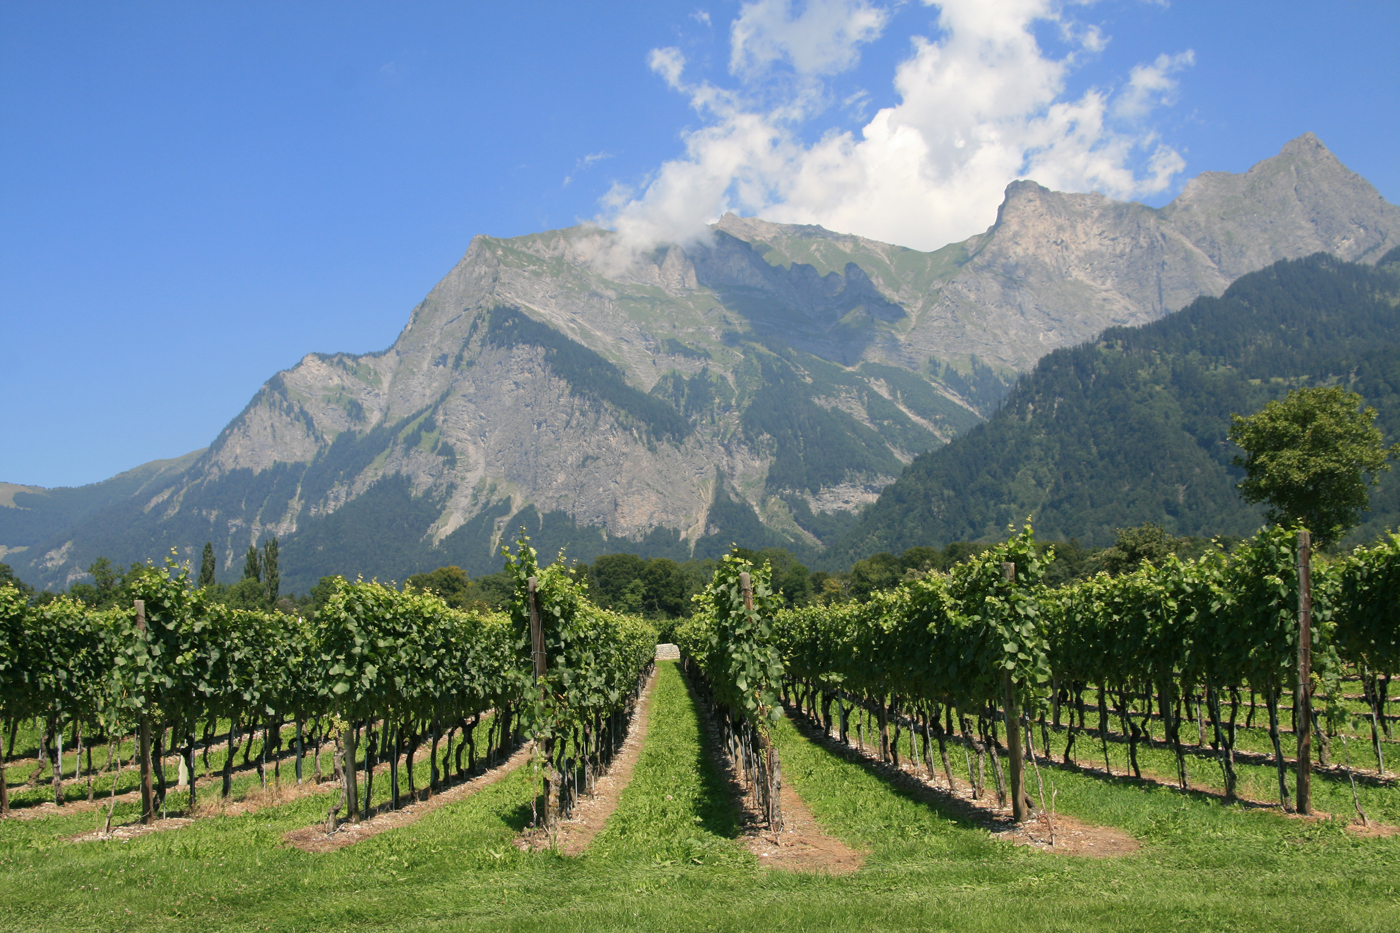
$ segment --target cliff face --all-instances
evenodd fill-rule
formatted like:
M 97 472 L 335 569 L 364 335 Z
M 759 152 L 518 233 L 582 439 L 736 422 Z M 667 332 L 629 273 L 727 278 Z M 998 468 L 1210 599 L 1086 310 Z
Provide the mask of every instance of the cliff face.
M 128 561 L 176 548 L 195 557 L 206 539 L 215 541 L 225 567 L 265 533 L 280 536 L 287 586 L 302 590 L 328 571 L 403 574 L 433 561 L 458 563 L 475 573 L 494 568 L 499 544 L 523 523 L 545 538 L 574 544 L 574 555 L 641 548 L 678 555 L 720 551 L 733 539 L 818 549 L 916 455 L 979 421 L 1013 378 L 1049 350 L 1083 341 L 1107 326 L 1150 321 L 1273 261 L 1321 251 L 1373 262 L 1400 238 L 1400 213 L 1308 134 L 1242 175 L 1210 173 L 1191 181 L 1177 200 L 1160 211 L 1095 195 L 1061 194 L 1024 180 L 1010 185 L 995 224 L 983 235 L 929 254 L 825 230 L 725 216 L 705 241 L 630 256 L 609 232 L 580 227 L 511 239 L 477 236 L 455 268 L 415 308 L 393 348 L 368 356 L 313 354 L 271 380 L 193 464 L 100 514 L 31 541 L 0 541 L 26 580 L 62 585 L 100 554 Z M 0 538 L 26 504 L 23 492 L 0 510 Z M 362 557 L 348 558 L 365 539 L 379 542 Z

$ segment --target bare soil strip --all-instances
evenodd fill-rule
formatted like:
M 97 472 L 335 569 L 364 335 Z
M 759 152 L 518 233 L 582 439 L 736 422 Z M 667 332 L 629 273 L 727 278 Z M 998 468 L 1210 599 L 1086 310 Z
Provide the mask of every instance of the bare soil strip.
M 524 743 L 505 762 L 455 786 L 409 804 L 398 810 L 383 812 L 361 822 L 341 824 L 333 834 L 327 834 L 323 823 L 286 833 L 283 837 L 284 844 L 303 851 L 316 853 L 337 851 L 381 833 L 415 823 L 423 817 L 446 805 L 460 801 L 499 781 L 528 760 L 534 748 L 530 743 Z M 387 772 L 387 761 L 383 768 Z
M 782 833 L 773 833 L 767 826 L 751 794 L 747 791 L 740 773 L 722 748 L 721 738 L 709 706 L 694 689 L 686 676 L 692 699 L 700 711 L 705 749 L 724 782 L 743 828 L 740 842 L 758 857 L 761 866 L 774 870 L 803 873 L 849 874 L 862 868 L 866 854 L 850 847 L 822 827 L 789 782 L 783 782 L 780 791 L 780 804 L 784 825 Z
M 865 853 L 853 849 L 825 831 L 790 784 L 785 782 L 779 791 L 784 827 L 780 835 L 758 829 L 744 835 L 745 844 L 759 859 L 763 867 L 779 871 L 838 874 L 854 873 L 864 865 Z
M 1128 855 L 1140 850 L 1140 843 L 1122 830 L 1087 823 L 1065 814 L 1055 814 L 1052 827 L 1045 815 L 1018 825 L 1012 817 L 1010 807 L 996 807 L 995 798 L 973 799 L 971 785 L 955 778 L 955 786 L 950 790 L 917 773 L 906 761 L 899 767 L 880 761 L 875 751 L 844 745 L 795 710 L 789 709 L 790 720 L 806 736 L 829 750 L 876 773 L 909 796 L 930 804 L 960 821 L 978 826 L 998 838 L 1020 845 L 1065 855 L 1102 858 Z M 1033 786 L 1034 770 L 1029 770 L 1027 783 Z
M 76 843 L 106 841 L 128 842 L 132 839 L 158 832 L 180 829 L 194 822 L 192 818 L 178 817 L 157 820 L 154 824 L 131 823 L 114 826 L 111 833 L 106 833 L 100 828 L 92 832 L 70 837 L 68 841 Z
M 654 669 L 633 711 L 622 746 L 606 773 L 596 779 L 594 795 L 580 797 L 569 819 L 560 821 L 554 842 L 560 855 L 575 856 L 581 854 L 605 825 L 607 820 L 617 808 L 621 796 L 632 779 L 647 733 L 657 673 Z M 548 848 L 550 841 L 543 831 L 535 830 L 521 835 L 515 842 L 516 846 L 525 851 Z

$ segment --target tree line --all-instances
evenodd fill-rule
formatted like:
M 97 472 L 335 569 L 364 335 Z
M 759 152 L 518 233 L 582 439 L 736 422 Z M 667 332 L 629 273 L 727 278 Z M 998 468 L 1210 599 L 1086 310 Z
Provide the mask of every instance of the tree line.
M 944 547 L 914 546 L 897 555 L 882 551 L 841 570 L 811 570 L 786 548 L 732 548 L 732 555 L 757 567 L 768 566 L 773 594 L 785 609 L 859 602 L 931 573 L 944 573 L 993 547 L 987 543 L 955 542 Z M 567 565 L 570 579 L 599 608 L 650 619 L 666 640 L 672 638 L 675 624 L 692 617 L 696 610 L 695 597 L 708 587 L 720 562 L 713 559 L 679 561 L 621 552 Z M 1171 536 L 1160 525 L 1151 524 L 1120 530 L 1114 547 L 1086 548 L 1077 541 L 1039 543 L 1041 550 L 1053 546 L 1057 556 L 1046 572 L 1046 583 L 1058 585 L 1082 579 L 1101 571 L 1116 575 L 1170 555 L 1192 560 L 1216 545 L 1232 547 L 1243 539 L 1226 535 L 1215 539 Z M 195 585 L 207 602 L 247 611 L 276 611 L 313 620 L 334 590 L 337 576 L 325 576 L 305 594 L 279 592 L 276 537 L 269 538 L 245 552 L 243 577 L 231 585 L 216 582 L 217 563 L 211 543 L 205 545 Z M 406 577 L 402 585 L 431 593 L 456 610 L 507 611 L 518 584 L 509 570 L 472 577 L 456 565 L 447 565 Z M 149 567 L 141 562 L 124 569 L 102 556 L 89 567 L 90 579 L 71 583 L 65 596 L 98 610 L 130 605 L 132 585 Z M 35 605 L 48 605 L 61 594 L 31 589 L 0 562 L 0 585 L 13 585 Z

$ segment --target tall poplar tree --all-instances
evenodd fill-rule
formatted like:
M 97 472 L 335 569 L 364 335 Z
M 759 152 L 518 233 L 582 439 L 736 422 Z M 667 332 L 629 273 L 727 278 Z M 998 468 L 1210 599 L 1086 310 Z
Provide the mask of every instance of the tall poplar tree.
M 267 595 L 267 599 L 270 606 L 274 606 L 279 595 L 280 583 L 280 576 L 278 566 L 278 542 L 276 536 L 268 538 L 265 542 L 262 557 L 263 582 Z
M 216 581 L 216 563 L 211 541 L 206 543 L 203 550 L 200 570 L 197 583 L 198 588 L 203 588 L 213 585 Z
M 243 576 L 244 579 L 252 579 L 260 582 L 262 579 L 262 565 L 259 550 L 255 544 L 250 544 L 245 560 L 245 566 Z

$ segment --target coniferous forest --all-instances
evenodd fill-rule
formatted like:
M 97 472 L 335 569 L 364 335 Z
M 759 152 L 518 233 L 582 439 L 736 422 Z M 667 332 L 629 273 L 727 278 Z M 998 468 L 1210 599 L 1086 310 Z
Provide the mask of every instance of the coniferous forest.
M 1154 521 L 1177 535 L 1251 534 L 1262 522 L 1262 512 L 1241 502 L 1235 488 L 1241 474 L 1230 462 L 1240 451 L 1226 439 L 1232 413 L 1249 414 L 1300 386 L 1340 384 L 1360 394 L 1379 413 L 1377 423 L 1393 441 L 1400 433 L 1400 254 L 1393 250 L 1377 267 L 1346 263 L 1322 254 L 1278 264 L 1239 279 L 1219 298 L 1203 297 L 1177 313 L 1142 328 L 1112 328 L 1090 343 L 1050 353 L 1010 391 L 996 415 L 951 443 L 917 458 L 831 553 L 834 565 L 879 552 L 961 540 L 997 540 L 1010 525 L 1032 517 L 1040 535 L 1107 547 L 1118 530 Z M 1370 510 L 1351 540 L 1366 540 L 1400 520 L 1400 481 L 1383 476 Z

